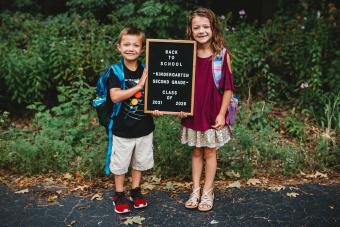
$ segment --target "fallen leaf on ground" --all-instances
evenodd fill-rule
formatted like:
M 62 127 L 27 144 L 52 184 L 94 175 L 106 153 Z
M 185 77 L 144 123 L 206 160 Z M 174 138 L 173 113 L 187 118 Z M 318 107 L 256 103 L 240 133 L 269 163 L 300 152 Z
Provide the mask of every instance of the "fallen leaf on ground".
M 141 225 L 142 223 L 143 220 L 144 222 L 145 218 L 140 216 L 139 216 L 135 216 L 133 217 L 129 217 L 125 218 L 125 221 L 123 223 L 126 225 L 138 224 Z
M 48 198 L 48 202 L 51 203 L 55 203 L 57 201 L 58 197 L 57 195 L 50 195 Z
M 255 178 L 253 178 L 249 179 L 246 183 L 248 185 L 252 185 L 261 184 L 261 181 L 260 180 Z
M 164 188 L 164 189 L 169 190 L 175 190 L 174 184 L 173 183 L 169 181 L 170 182 L 167 182 Z
M 54 184 L 54 179 L 51 177 L 50 177 L 46 179 L 46 184 L 50 185 Z
M 29 191 L 29 189 L 24 189 L 22 190 L 16 191 L 15 194 L 22 194 L 30 192 Z
M 179 182 L 177 182 L 174 184 L 176 188 L 190 188 L 190 183 L 188 182 L 183 183 Z
M 280 191 L 285 189 L 285 186 L 279 185 L 277 186 L 275 186 L 269 187 L 270 190 L 276 192 Z
M 300 190 L 300 188 L 292 186 L 290 186 L 289 189 L 292 190 Z
M 73 178 L 71 174 L 70 173 L 66 173 L 62 176 L 66 179 L 72 179 Z
M 215 220 L 213 220 L 209 223 L 212 224 L 218 224 L 219 222 Z
M 231 183 L 226 187 L 229 188 L 240 188 L 241 186 L 240 182 L 238 181 L 236 181 Z
M 82 185 L 84 186 L 79 186 L 73 189 L 73 191 L 79 190 L 84 191 L 85 188 L 89 188 L 89 186 L 87 185 Z
M 151 181 L 157 184 L 159 184 L 161 180 L 161 178 L 159 178 L 153 175 L 151 179 Z
M 230 171 L 227 171 L 226 174 L 228 177 L 235 178 L 240 178 L 240 174 L 239 173 L 234 171 L 234 170 Z
M 146 182 L 142 184 L 142 188 L 145 190 L 153 190 L 155 187 L 156 186 L 147 182 Z
M 264 184 L 266 184 L 270 181 L 266 178 L 262 178 L 264 179 L 261 179 Z
M 92 196 L 91 200 L 100 200 L 98 201 L 103 200 L 103 198 L 101 194 L 96 194 Z
M 294 198 L 299 195 L 299 193 L 293 192 L 285 194 L 290 197 L 294 197 Z
M 67 227 L 71 227 L 72 225 L 76 224 L 76 221 L 74 220 L 72 221 L 71 222 L 68 226 L 67 224 Z
M 310 174 L 305 176 L 308 178 L 319 178 L 317 177 L 324 178 L 328 178 L 327 174 L 323 174 L 323 173 L 316 171 L 316 173 L 314 174 Z

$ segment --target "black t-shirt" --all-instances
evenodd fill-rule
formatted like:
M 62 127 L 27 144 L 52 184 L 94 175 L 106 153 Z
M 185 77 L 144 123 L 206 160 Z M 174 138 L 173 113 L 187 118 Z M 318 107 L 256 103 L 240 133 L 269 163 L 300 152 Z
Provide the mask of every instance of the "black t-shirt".
M 120 137 L 127 138 L 135 138 L 145 136 L 152 132 L 155 127 L 152 116 L 144 113 L 144 90 L 141 90 L 129 98 L 123 101 L 121 108 L 117 117 L 116 123 L 113 127 L 112 131 L 113 135 Z M 143 73 L 143 68 L 140 62 L 136 71 L 130 71 L 124 64 L 124 72 L 126 89 L 136 86 L 139 80 Z M 121 88 L 120 82 L 115 74 L 111 67 L 110 71 L 110 75 L 108 79 L 108 91 L 112 88 Z

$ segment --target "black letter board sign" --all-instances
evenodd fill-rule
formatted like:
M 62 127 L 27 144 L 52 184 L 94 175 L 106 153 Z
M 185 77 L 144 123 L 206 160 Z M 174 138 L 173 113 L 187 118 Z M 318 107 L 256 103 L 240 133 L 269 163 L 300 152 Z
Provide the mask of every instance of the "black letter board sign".
M 174 114 L 182 111 L 191 115 L 193 114 L 195 74 L 196 54 L 196 42 L 188 40 L 174 40 L 152 39 L 147 39 L 146 52 L 146 62 L 148 70 L 148 77 L 145 89 L 145 104 L 144 111 L 147 113 L 157 110 L 167 114 Z

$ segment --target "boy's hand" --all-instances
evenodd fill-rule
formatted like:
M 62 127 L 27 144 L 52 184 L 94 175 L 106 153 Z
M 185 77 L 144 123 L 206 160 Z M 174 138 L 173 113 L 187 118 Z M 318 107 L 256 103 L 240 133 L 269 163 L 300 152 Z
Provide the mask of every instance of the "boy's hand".
M 163 115 L 163 113 L 158 110 L 154 110 L 152 113 L 153 116 L 158 117 Z
M 148 71 L 147 68 L 145 68 L 141 77 L 137 85 L 140 90 L 141 90 L 143 89 L 148 75 Z
M 188 114 L 184 112 L 180 111 L 182 112 L 177 113 L 177 116 L 181 118 L 185 118 L 188 117 Z

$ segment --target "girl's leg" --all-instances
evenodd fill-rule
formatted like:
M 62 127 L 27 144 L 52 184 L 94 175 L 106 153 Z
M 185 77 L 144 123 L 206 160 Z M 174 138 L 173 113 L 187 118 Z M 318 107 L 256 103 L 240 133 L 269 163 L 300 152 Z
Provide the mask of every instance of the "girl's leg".
M 142 174 L 141 171 L 133 169 L 131 170 L 132 178 L 132 189 L 139 187 L 140 187 L 140 183 Z
M 214 148 L 206 148 L 208 147 L 204 148 L 204 158 L 206 162 L 205 171 L 205 181 L 203 190 L 206 191 L 207 191 L 213 187 L 214 180 L 216 172 L 217 166 L 217 160 L 216 149 Z
M 202 173 L 203 167 L 203 148 L 195 147 L 194 146 L 192 153 L 192 172 L 193 188 L 195 189 L 200 187 L 200 181 Z
M 213 193 L 213 185 L 216 172 L 217 164 L 216 149 L 214 148 L 206 148 L 208 147 L 204 148 L 204 158 L 206 162 L 205 165 L 205 181 L 203 189 L 203 193 L 202 195 L 201 202 L 199 205 L 198 209 L 202 211 L 207 211 L 212 209 L 213 203 L 214 194 Z
M 194 147 L 192 151 L 192 174 L 193 186 L 193 190 L 189 198 L 189 200 L 185 203 L 185 207 L 191 209 L 197 208 L 198 204 L 199 204 L 200 192 L 200 180 L 202 172 L 203 166 L 203 149 L 201 148 Z
M 114 176 L 115 180 L 115 184 L 116 192 L 123 192 L 124 190 L 124 186 L 125 174 L 121 174 L 123 175 L 116 175 Z

